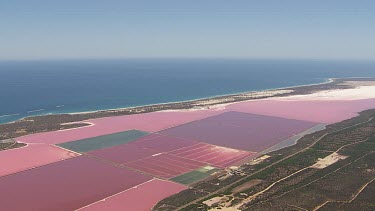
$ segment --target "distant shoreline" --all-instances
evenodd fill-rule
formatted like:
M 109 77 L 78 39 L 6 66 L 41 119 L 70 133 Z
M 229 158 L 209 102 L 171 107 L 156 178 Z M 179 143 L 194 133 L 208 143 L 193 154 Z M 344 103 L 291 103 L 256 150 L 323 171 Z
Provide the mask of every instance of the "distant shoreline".
M 348 77 L 346 78 L 328 78 L 323 81 L 324 82 L 316 83 L 304 84 L 302 85 L 290 86 L 275 88 L 253 91 L 246 91 L 220 95 L 215 95 L 207 97 L 191 99 L 189 100 L 175 101 L 171 101 L 162 103 L 150 104 L 141 105 L 137 106 L 123 107 L 104 109 L 92 110 L 73 112 L 53 113 L 38 115 L 32 115 L 25 117 L 19 119 L 14 121 L 8 122 L 3 124 L 13 123 L 14 122 L 21 121 L 24 119 L 34 117 L 40 117 L 50 115 L 63 115 L 67 114 L 70 115 L 83 114 L 98 113 L 96 112 L 119 111 L 129 109 L 135 109 L 139 108 L 152 106 L 152 107 L 156 106 L 160 106 L 172 104 L 182 103 L 186 103 L 205 100 L 210 100 L 212 99 L 228 97 L 238 95 L 243 95 L 249 93 L 269 92 L 272 91 L 288 89 L 307 87 L 311 86 L 329 84 L 335 82 L 335 80 L 339 80 L 360 79 L 374 79 L 371 77 Z M 9 115 L 3 115 L 6 116 L 11 116 Z M 44 110 L 43 108 L 39 110 Z M 272 97 L 274 96 L 269 96 Z
M 86 114 L 98 112 L 114 111 L 119 110 L 130 109 L 134 109 L 142 107 L 151 106 L 165 105 L 175 103 L 184 103 L 203 100 L 207 100 L 217 98 L 228 97 L 226 96 L 240 95 L 248 93 L 252 93 L 270 91 L 300 87 L 308 86 L 325 84 L 333 82 L 334 80 L 339 78 L 328 78 L 323 81 L 319 83 L 314 83 L 299 85 L 274 88 L 259 90 L 239 92 L 232 93 L 219 95 L 214 95 L 206 97 L 190 99 L 188 100 L 176 101 L 172 101 L 161 103 L 157 103 L 140 105 L 136 106 L 122 107 L 103 109 L 92 110 L 72 112 L 50 112 L 45 114 L 35 115 L 30 115 L 22 117 L 16 120 L 0 123 L 0 125 L 5 124 L 13 123 L 19 121 L 21 121 L 27 118 L 47 116 L 50 115 L 62 115 L 69 114 L 73 115 L 80 114 Z M 5 117 L 23 115 L 20 113 L 16 113 L 18 114 L 9 114 L 1 115 L 0 118 Z M 38 110 L 28 111 L 27 110 L 27 114 L 31 114 L 35 112 L 47 110 L 45 109 L 36 109 Z M 61 107 L 65 105 L 60 105 L 56 107 Z M 352 77 L 355 78 L 363 78 L 361 77 Z
M 34 116 L 26 117 L 10 123 L 0 124 L 0 140 L 12 138 L 30 134 L 43 132 L 61 130 L 87 126 L 87 123 L 83 122 L 92 119 L 117 116 L 163 111 L 190 110 L 204 110 L 212 108 L 216 106 L 251 100 L 266 99 L 272 97 L 283 97 L 297 95 L 305 95 L 325 90 L 342 89 L 346 89 L 355 88 L 352 85 L 344 84 L 345 81 L 375 81 L 375 78 L 362 78 L 355 77 L 351 78 L 331 78 L 321 83 L 271 89 L 260 91 L 243 92 L 243 93 L 225 95 L 207 98 L 186 101 L 178 102 L 174 102 L 158 104 L 124 108 L 93 111 L 68 113 L 64 114 L 54 114 L 39 116 Z
M 290 86 L 277 88 L 273 88 L 256 91 L 249 91 L 233 93 L 220 95 L 215 95 L 207 97 L 191 99 L 190 100 L 176 101 L 172 101 L 163 103 L 149 104 L 142 105 L 129 107 L 123 107 L 108 109 L 103 109 L 86 111 L 78 112 L 74 112 L 64 113 L 67 114 L 83 114 L 87 113 L 100 112 L 112 110 L 119 110 L 143 107 L 146 106 L 150 106 L 165 105 L 173 103 L 183 103 L 197 101 L 204 100 L 208 100 L 221 97 L 225 97 L 235 95 L 239 95 L 248 93 L 252 93 L 270 91 L 278 90 L 283 89 L 287 89 L 291 88 L 307 86 L 324 84 L 331 83 L 336 78 L 329 78 L 324 81 L 320 83 L 314 83 L 303 85 Z M 45 115 L 40 115 L 43 116 Z
M 375 63 L 368 61 L 348 61 L 281 59 L 197 59 L 148 59 L 103 60 L 92 60 L 19 62 L 0 64 L 5 82 L 0 86 L 4 91 L 2 95 L 7 101 L 2 104 L 0 114 L 0 124 L 15 122 L 29 117 L 55 115 L 77 114 L 134 108 L 206 99 L 253 92 L 321 84 L 329 82 L 329 78 L 366 77 L 375 77 L 371 70 L 375 69 Z M 16 79 L 17 86 L 11 83 Z

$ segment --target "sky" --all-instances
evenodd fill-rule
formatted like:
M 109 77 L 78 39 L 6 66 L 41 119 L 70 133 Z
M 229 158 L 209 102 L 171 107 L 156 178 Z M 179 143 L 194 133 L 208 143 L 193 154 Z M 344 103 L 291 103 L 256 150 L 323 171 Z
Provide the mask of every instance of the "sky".
M 250 58 L 294 59 L 375 60 L 375 1 L 370 0 L 214 0 L 78 0 L 0 0 L 0 60 L 91 59 L 146 58 Z

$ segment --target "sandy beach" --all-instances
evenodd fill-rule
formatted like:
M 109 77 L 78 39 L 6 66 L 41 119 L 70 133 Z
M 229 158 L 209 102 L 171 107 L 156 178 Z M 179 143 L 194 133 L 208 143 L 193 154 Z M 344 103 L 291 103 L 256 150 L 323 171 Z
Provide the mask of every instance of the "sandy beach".
M 346 85 L 353 86 L 353 88 L 347 89 L 336 89 L 318 92 L 306 95 L 298 95 L 283 97 L 277 97 L 272 99 L 281 100 L 355 100 L 368 99 L 375 98 L 375 81 L 347 81 L 341 84 Z

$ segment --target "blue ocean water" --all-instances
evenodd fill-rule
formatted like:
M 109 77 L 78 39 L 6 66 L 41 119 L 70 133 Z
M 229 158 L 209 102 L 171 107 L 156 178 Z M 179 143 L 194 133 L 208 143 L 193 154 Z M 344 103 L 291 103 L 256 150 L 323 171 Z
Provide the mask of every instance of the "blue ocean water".
M 250 60 L 188 59 L 134 59 L 130 60 L 35 61 L 13 62 L 0 62 L 0 123 L 10 122 L 28 116 L 55 113 L 65 113 L 117 108 L 195 99 L 227 94 L 323 82 L 329 78 L 336 77 L 375 77 L 375 62 L 323 61 Z

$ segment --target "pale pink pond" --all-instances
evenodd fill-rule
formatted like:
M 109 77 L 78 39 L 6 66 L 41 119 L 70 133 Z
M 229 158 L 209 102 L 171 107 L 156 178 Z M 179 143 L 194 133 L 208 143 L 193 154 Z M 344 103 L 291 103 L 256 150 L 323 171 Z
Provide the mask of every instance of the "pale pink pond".
M 29 143 L 41 143 L 56 144 L 93 137 L 103 135 L 115 133 L 127 130 L 135 129 L 148 132 L 153 132 L 161 130 L 181 124 L 192 121 L 215 115 L 224 112 L 220 110 L 210 110 L 202 111 L 187 111 L 165 112 L 157 112 L 133 115 L 129 115 L 88 120 L 95 125 L 88 127 L 84 127 L 79 129 L 75 129 L 34 134 L 17 138 L 18 141 Z
M 134 129 L 150 132 L 154 132 L 162 130 L 192 121 L 201 119 L 229 111 L 235 111 L 273 116 L 301 120 L 323 123 L 332 123 L 344 120 L 356 116 L 358 112 L 375 107 L 375 99 L 369 99 L 365 100 L 328 101 L 291 101 L 269 100 L 264 100 L 243 102 L 227 105 L 225 109 L 209 110 L 187 111 L 159 112 L 103 118 L 88 121 L 95 124 L 94 126 L 76 129 L 35 134 L 17 138 L 18 141 L 29 143 L 44 143 L 55 144 L 103 135 Z
M 269 100 L 251 101 L 229 105 L 227 108 L 229 110 L 260 114 L 308 121 L 324 123 L 332 123 L 337 122 L 357 116 L 359 111 L 375 108 L 375 99 L 368 99 L 364 100 L 357 100 L 335 101 L 285 101 Z
M 78 210 L 93 211 L 104 211 L 102 210 L 111 211 L 126 210 L 147 211 L 151 210 L 154 205 L 159 201 L 169 196 L 177 193 L 187 188 L 185 186 L 168 181 L 154 179 L 125 191 L 108 198 L 104 200 L 99 201 L 91 205 L 86 207 Z
M 21 148 L 20 148 L 3 151 L 0 151 L 0 166 L 1 164 L 0 172 L 0 176 L 8 175 L 33 168 L 52 163 L 74 157 L 80 155 L 59 148 L 54 146 L 43 144 L 30 144 L 26 146 Z

